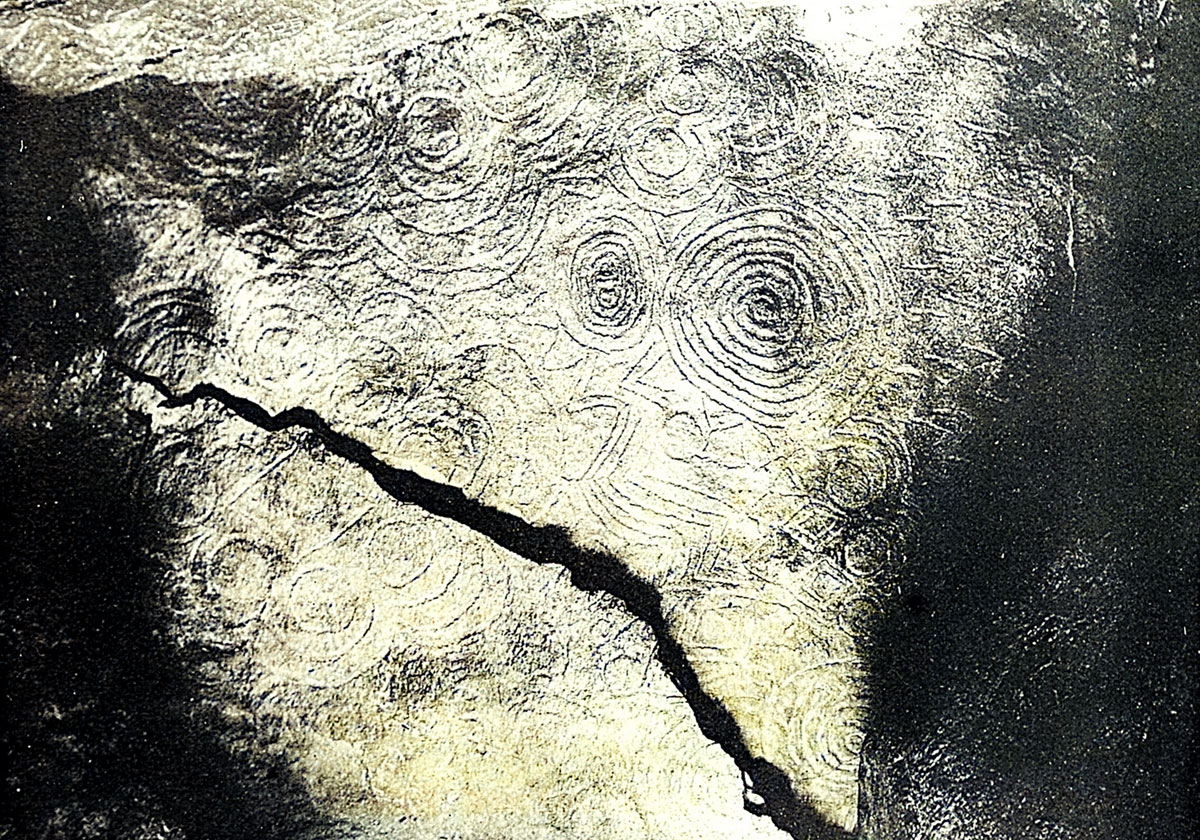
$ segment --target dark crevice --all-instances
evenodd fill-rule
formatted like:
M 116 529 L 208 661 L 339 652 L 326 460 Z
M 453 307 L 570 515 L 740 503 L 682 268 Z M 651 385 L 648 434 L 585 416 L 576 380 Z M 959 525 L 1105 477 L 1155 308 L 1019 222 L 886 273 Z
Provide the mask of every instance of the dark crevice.
M 575 587 L 589 593 L 602 592 L 614 597 L 654 632 L 657 659 L 688 704 L 704 736 L 720 746 L 731 757 L 747 781 L 743 805 L 752 815 L 769 817 L 776 826 L 797 839 L 830 840 L 850 837 L 846 831 L 827 822 L 796 792 L 786 774 L 770 762 L 752 755 L 732 714 L 721 702 L 706 693 L 682 647 L 670 632 L 659 592 L 612 555 L 578 546 L 566 528 L 552 525 L 537 525 L 468 497 L 462 490 L 389 465 L 380 460 L 365 443 L 336 431 L 313 410 L 296 407 L 273 414 L 256 403 L 208 383 L 199 384 L 182 394 L 174 394 L 163 380 L 120 363 L 114 365 L 131 380 L 152 386 L 164 399 L 165 408 L 181 408 L 210 399 L 244 420 L 266 431 L 307 430 L 330 452 L 364 469 L 381 489 L 400 502 L 412 504 L 429 513 L 460 523 L 505 549 L 537 564 L 556 564 L 566 568 Z

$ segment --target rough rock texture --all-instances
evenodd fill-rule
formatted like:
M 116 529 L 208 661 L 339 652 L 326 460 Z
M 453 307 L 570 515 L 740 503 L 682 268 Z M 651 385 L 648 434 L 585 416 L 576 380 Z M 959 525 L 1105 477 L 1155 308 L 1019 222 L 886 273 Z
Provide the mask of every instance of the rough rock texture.
M 1193 774 L 1184 763 L 1194 736 L 1197 422 L 1195 145 L 1197 22 L 1188 8 L 1014 3 L 822 6 L 562 4 L 534 10 L 308 0 L 292 4 L 18 2 L 0 7 L 6 124 L 4 400 L 14 589 L 5 622 L 16 705 L 7 729 L 12 832 L 21 836 L 771 837 L 1182 837 Z

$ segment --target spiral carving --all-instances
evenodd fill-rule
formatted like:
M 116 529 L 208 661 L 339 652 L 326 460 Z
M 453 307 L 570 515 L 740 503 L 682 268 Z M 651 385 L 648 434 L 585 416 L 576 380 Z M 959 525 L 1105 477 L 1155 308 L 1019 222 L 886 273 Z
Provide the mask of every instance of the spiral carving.
M 397 623 L 398 640 L 432 651 L 445 651 L 457 648 L 466 637 L 487 629 L 508 606 L 510 578 L 491 547 L 450 524 L 432 520 L 416 523 L 399 520 L 387 520 L 374 526 L 363 550 L 375 567 L 380 580 L 389 588 L 387 599 L 391 619 Z
M 473 487 L 488 459 L 494 434 L 486 416 L 452 395 L 432 389 L 407 401 L 396 400 L 394 405 L 380 404 L 385 418 L 390 414 L 401 419 L 389 425 L 385 451 L 391 455 L 436 472 L 439 479 L 461 487 Z
M 233 537 L 223 542 L 208 554 L 202 562 L 201 574 L 206 582 L 206 591 L 216 602 L 225 623 L 236 626 L 248 624 L 262 615 L 272 585 L 282 564 L 279 554 L 268 545 L 242 537 Z
M 843 425 L 833 437 L 833 441 L 824 453 L 827 466 L 826 497 L 835 504 L 847 510 L 859 510 L 906 487 L 911 473 L 911 459 L 901 436 L 881 424 L 864 421 L 856 421 Z
M 772 690 L 770 708 L 779 712 L 770 718 L 768 747 L 775 760 L 786 765 L 790 775 L 799 782 L 799 789 L 818 800 L 827 815 L 844 824 L 853 822 L 856 801 L 857 781 L 866 715 L 865 705 L 858 695 L 856 670 L 847 663 L 834 662 L 802 670 Z
M 518 172 L 512 131 L 487 110 L 476 87 L 428 58 L 407 70 L 415 82 L 394 105 L 384 107 L 393 120 L 390 142 L 384 156 L 396 181 L 377 200 L 398 224 L 394 228 L 372 231 L 379 244 L 399 261 L 407 279 L 443 294 L 482 290 L 509 276 L 530 251 L 540 233 L 545 210 L 540 189 L 528 183 L 527 173 Z
M 214 337 L 215 322 L 210 293 L 206 290 L 184 286 L 151 287 L 130 303 L 127 317 L 116 336 L 122 355 L 130 359 L 137 368 L 162 377 L 169 382 L 183 382 L 197 375 L 204 369 L 216 344 Z
M 836 389 L 861 372 L 849 336 L 875 325 L 884 305 L 884 294 L 864 243 L 815 210 L 762 207 L 735 214 L 702 231 L 689 243 L 668 285 L 665 306 L 671 354 L 681 370 L 719 404 L 759 422 L 779 425 L 818 389 Z
M 721 168 L 719 148 L 711 134 L 701 125 L 670 115 L 637 122 L 629 130 L 622 150 L 620 163 L 614 173 L 617 186 L 626 196 L 645 209 L 668 215 L 694 210 L 711 199 L 721 184 Z
M 334 357 L 336 349 L 324 338 L 344 323 L 344 305 L 331 290 L 309 275 L 290 273 L 255 277 L 230 290 L 227 298 L 230 337 L 239 370 L 269 392 L 278 393 L 293 401 L 296 394 L 322 387 L 335 366 Z
M 805 44 L 785 44 L 767 49 L 746 62 L 739 90 L 737 115 L 728 125 L 724 135 L 738 162 L 738 177 L 755 182 L 804 173 L 827 144 L 833 119 L 826 91 L 831 82 L 831 73 L 815 49 Z
M 582 345 L 605 351 L 625 349 L 639 342 L 652 318 L 658 283 L 654 249 L 632 215 L 616 212 L 587 220 L 574 231 L 565 249 L 570 255 L 565 277 L 560 280 L 567 301 L 562 313 L 564 327 L 573 340 Z
M 339 187 L 359 183 L 370 174 L 380 158 L 385 138 L 384 127 L 369 86 L 364 83 L 348 82 L 327 92 L 319 101 L 311 118 L 312 131 L 309 140 L 304 163 L 317 178 Z

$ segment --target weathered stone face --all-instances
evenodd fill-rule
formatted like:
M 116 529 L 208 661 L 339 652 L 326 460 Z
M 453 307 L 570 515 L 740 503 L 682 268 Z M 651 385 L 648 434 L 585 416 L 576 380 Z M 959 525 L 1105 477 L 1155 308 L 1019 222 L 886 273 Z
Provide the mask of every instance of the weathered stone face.
M 203 667 L 210 697 L 231 716 L 272 718 L 242 749 L 284 751 L 331 815 L 387 829 L 559 836 L 752 836 L 772 829 L 743 811 L 780 807 L 746 768 L 760 759 L 787 777 L 806 820 L 854 830 L 866 713 L 864 641 L 886 574 L 904 562 L 914 462 L 949 454 L 1053 270 L 1052 251 L 1074 270 L 1073 173 L 1059 157 L 1064 134 L 1093 129 L 1082 118 L 1030 132 L 1028 111 L 1067 99 L 1013 74 L 1041 33 L 1001 27 L 982 10 L 885 3 L 835 11 L 716 4 L 479 14 L 450 9 L 399 24 L 366 7 L 323 45 L 289 60 L 225 65 L 200 26 L 194 51 L 154 61 L 166 76 L 134 75 L 124 58 L 106 72 L 120 80 L 94 93 L 96 121 L 83 191 L 95 215 L 139 254 L 119 283 L 114 357 L 177 396 L 207 382 L 228 400 L 164 408 L 145 384 L 129 391 L 161 435 L 146 481 L 177 503 L 165 555 L 179 587 L 178 640 L 229 652 Z M 460 491 L 471 505 L 567 536 L 578 557 L 526 556 L 493 544 L 470 516 L 434 517 L 430 503 L 403 504 L 299 431 L 253 429 L 234 397 L 274 413 L 299 406 L 321 419 L 326 437 L 362 442 L 378 463 Z M 652 620 L 607 573 L 581 593 L 558 567 L 593 556 L 611 559 L 656 593 Z M 700 694 L 732 716 L 725 756 L 695 729 Z M 50 90 L 90 85 L 83 62 L 40 80 Z M 661 649 L 669 638 L 698 681 L 692 688 Z M 39 82 L 32 58 L 10 61 L 15 80 Z M 53 18 L 31 12 L 24 32 L 55 31 Z M 158 19 L 150 7 L 105 20 Z

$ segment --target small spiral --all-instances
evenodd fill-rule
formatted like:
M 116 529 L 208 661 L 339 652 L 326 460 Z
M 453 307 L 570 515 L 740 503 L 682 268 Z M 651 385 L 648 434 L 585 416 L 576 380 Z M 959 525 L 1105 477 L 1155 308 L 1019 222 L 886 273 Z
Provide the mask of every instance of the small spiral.
M 345 654 L 365 636 L 374 620 L 374 605 L 368 595 L 338 568 L 325 565 L 313 565 L 293 573 L 287 588 L 285 627 L 289 644 L 303 657 L 321 661 L 335 660 Z
M 187 286 L 149 287 L 129 304 L 127 317 L 115 336 L 121 353 L 139 370 L 162 377 L 165 381 L 176 384 L 200 377 L 217 345 L 215 332 L 216 322 L 210 293 L 204 289 Z
M 779 712 L 771 717 L 766 733 L 769 757 L 784 768 L 797 784 L 798 790 L 811 797 L 826 816 L 844 825 L 853 825 L 857 803 L 857 779 L 866 721 L 866 707 L 861 697 L 859 670 L 847 662 L 831 662 L 799 671 L 776 686 L 771 692 L 770 707 Z
M 574 341 L 584 346 L 606 351 L 625 349 L 639 343 L 652 319 L 652 311 L 659 284 L 654 232 L 650 225 L 636 214 L 622 208 L 606 208 L 603 212 L 588 218 L 569 233 L 563 243 L 551 243 L 553 250 L 566 256 L 554 268 L 565 303 L 560 309 L 563 326 Z
M 737 97 L 739 104 L 736 117 L 727 124 L 723 135 L 738 162 L 736 177 L 762 183 L 782 176 L 793 178 L 808 171 L 828 142 L 833 119 L 826 91 L 831 83 L 831 74 L 819 51 L 806 43 L 790 44 L 786 42 L 778 45 L 769 45 L 747 57 Z
M 205 582 L 206 593 L 215 601 L 224 622 L 233 626 L 242 626 L 258 619 L 263 613 L 271 587 L 282 565 L 281 556 L 269 545 L 243 537 L 230 537 L 206 554 L 200 562 L 199 574 Z
M 464 488 L 473 486 L 487 463 L 495 434 L 486 416 L 452 394 L 435 387 L 406 400 L 397 395 L 389 402 L 378 402 L 378 416 L 386 431 L 386 443 L 382 444 L 382 452 L 401 463 L 420 465 L 421 469 L 435 474 L 438 480 Z
M 379 248 L 380 266 L 388 272 L 388 256 L 397 260 L 396 270 L 410 282 L 445 295 L 485 290 L 511 275 L 533 247 L 544 220 L 546 204 L 540 188 L 530 181 L 529 172 L 517 166 L 516 143 L 509 126 L 489 113 L 479 88 L 452 71 L 453 60 L 434 51 L 410 59 L 402 72 L 407 83 L 393 102 L 380 106 L 391 121 L 390 137 L 384 155 L 395 181 L 385 185 L 373 202 L 397 223 L 371 230 Z
M 311 276 L 298 272 L 255 276 L 226 291 L 221 307 L 229 323 L 229 353 L 237 367 L 238 375 L 266 390 L 294 402 L 299 394 L 326 390 L 336 368 L 336 347 L 327 339 L 345 323 L 345 304 L 333 290 Z
M 905 491 L 911 475 L 911 460 L 902 435 L 880 423 L 857 420 L 845 423 L 836 431 L 824 453 L 827 472 L 825 484 L 826 498 L 838 506 L 849 511 L 860 510 L 878 501 Z
M 470 206 L 476 216 L 486 210 L 478 204 L 486 200 L 504 198 L 494 192 L 506 180 L 499 174 L 505 163 L 497 124 L 483 113 L 478 105 L 460 85 L 449 84 L 442 87 L 421 88 L 410 94 L 394 118 L 392 142 L 386 154 L 393 171 L 407 192 L 397 197 L 392 210 L 418 229 L 440 233 L 462 231 L 479 218 L 437 220 L 433 207 L 426 207 L 423 203 L 456 202 L 458 211 Z

